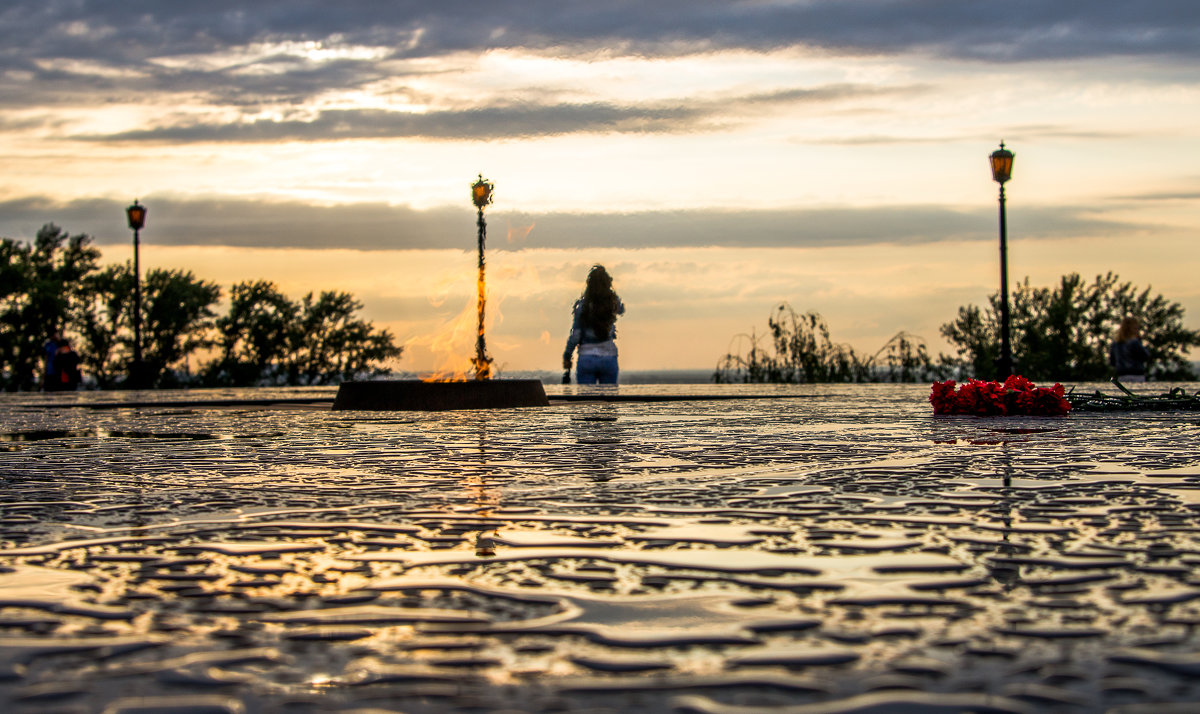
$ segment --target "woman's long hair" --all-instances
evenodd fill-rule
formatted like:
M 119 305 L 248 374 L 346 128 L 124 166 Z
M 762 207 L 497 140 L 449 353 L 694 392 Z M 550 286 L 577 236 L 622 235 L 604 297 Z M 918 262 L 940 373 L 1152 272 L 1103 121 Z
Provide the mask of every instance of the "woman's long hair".
M 612 287 L 612 279 L 603 266 L 594 265 L 587 276 L 585 289 L 582 296 L 582 307 L 581 314 L 583 325 L 591 329 L 598 338 L 606 339 L 610 333 L 615 321 L 620 300 Z
M 1121 322 L 1118 330 L 1116 334 L 1116 341 L 1121 342 L 1125 342 L 1134 338 L 1140 337 L 1140 322 L 1136 317 L 1130 316 L 1126 316 Z

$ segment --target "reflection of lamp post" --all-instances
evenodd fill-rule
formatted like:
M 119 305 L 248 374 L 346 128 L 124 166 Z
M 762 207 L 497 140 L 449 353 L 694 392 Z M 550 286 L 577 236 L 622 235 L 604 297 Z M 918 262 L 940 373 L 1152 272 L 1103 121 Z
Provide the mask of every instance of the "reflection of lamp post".
M 1008 294 L 1007 265 L 1006 204 L 1004 185 L 1011 177 L 1014 154 L 1006 149 L 1001 141 L 1000 148 L 992 153 L 989 158 L 994 180 L 1000 184 L 999 195 L 1000 269 L 1001 298 L 1000 355 L 996 363 L 1001 381 L 1013 373 L 1013 365 L 1010 336 L 1010 318 Z
M 478 271 L 477 286 L 478 294 L 477 307 L 478 323 L 477 330 L 476 353 L 472 361 L 475 367 L 475 380 L 486 380 L 490 378 L 490 365 L 493 360 L 486 355 L 484 332 L 485 296 L 485 272 L 484 249 L 486 234 L 486 224 L 484 218 L 484 208 L 492 202 L 492 192 L 495 186 L 483 178 L 480 173 L 478 180 L 471 186 L 472 200 L 478 211 L 477 219 L 478 233 Z
M 143 370 L 142 357 L 141 318 L 141 301 L 139 250 L 140 243 L 139 238 L 140 231 L 144 225 L 147 209 L 135 199 L 134 203 L 126 209 L 129 227 L 133 230 L 134 264 L 134 301 L 133 324 L 134 328 L 133 363 L 131 370 L 130 379 L 134 387 L 142 387 Z

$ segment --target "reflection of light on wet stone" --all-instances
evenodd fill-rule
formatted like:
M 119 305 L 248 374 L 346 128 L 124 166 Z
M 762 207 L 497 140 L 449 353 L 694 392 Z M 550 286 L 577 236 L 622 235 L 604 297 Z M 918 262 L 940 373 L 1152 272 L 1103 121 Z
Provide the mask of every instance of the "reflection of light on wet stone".
M 728 705 L 702 696 L 679 696 L 673 701 L 674 711 L 683 714 L 948 714 L 970 712 L 977 714 L 1032 714 L 1032 708 L 1016 699 L 987 694 L 955 694 L 912 692 L 877 692 L 824 703 L 797 706 L 765 707 Z
M 771 571 L 804 573 L 814 575 L 830 572 L 845 574 L 860 572 L 864 575 L 881 573 L 958 571 L 968 567 L 953 558 L 936 554 L 890 554 L 886 556 L 855 556 L 837 557 L 805 556 L 734 549 L 642 550 L 618 549 L 523 548 L 509 552 L 498 552 L 485 562 L 492 563 L 519 560 L 546 560 L 572 558 L 597 559 L 620 563 L 630 563 L 699 570 L 714 570 L 734 573 Z M 403 563 L 411 567 L 484 562 L 470 553 L 461 551 L 447 552 L 399 552 L 394 551 L 345 556 L 349 560 Z
M 306 552 L 319 551 L 325 549 L 323 545 L 270 542 L 210 542 L 208 543 L 193 543 L 177 550 L 182 553 L 214 552 L 229 555 L 274 555 L 284 553 Z
M 1164 589 L 1158 590 L 1151 594 L 1139 595 L 1127 595 L 1120 598 L 1121 603 L 1127 605 L 1147 605 L 1156 606 L 1171 605 L 1189 602 L 1200 598 L 1200 589 L 1192 587 L 1185 588 L 1181 587 L 1169 587 Z
M 71 540 L 37 546 L 0 550 L 0 556 L 48 555 L 77 548 L 88 548 L 112 544 L 161 543 L 167 540 L 161 537 L 147 536 L 145 537 L 119 537 Z
M 491 539 L 497 545 L 512 547 L 613 547 L 621 544 L 620 540 L 595 538 L 558 534 L 546 531 L 526 531 L 504 530 L 496 533 Z
M 1162 652 L 1151 649 L 1137 648 L 1132 648 L 1109 654 L 1109 660 L 1116 663 L 1137 665 L 1164 670 L 1175 674 L 1194 678 L 1200 676 L 1200 654 L 1193 653 L 1182 653 Z
M 127 609 L 87 603 L 76 588 L 91 583 L 92 577 L 82 573 L 27 566 L 19 566 L 0 574 L 0 608 L 25 608 L 67 615 L 73 615 L 106 620 L 127 620 L 134 617 L 134 613 Z
M 390 607 L 373 605 L 357 605 L 359 606 L 333 607 L 311 610 L 305 610 L 268 614 L 259 618 L 264 622 L 308 625 L 395 624 L 428 623 L 485 624 L 491 622 L 490 618 L 484 615 L 448 610 L 424 608 Z
M 313 627 L 292 627 L 283 636 L 287 640 L 308 641 L 337 642 L 359 640 L 373 636 L 376 632 L 366 628 L 337 626 L 317 626 Z
M 626 673 L 656 671 L 670 669 L 676 665 L 668 659 L 663 657 L 645 656 L 616 656 L 612 655 L 598 656 L 575 655 L 570 658 L 573 663 L 587 669 L 602 672 L 613 672 Z
M 534 634 L 580 634 L 597 643 L 610 646 L 643 648 L 706 645 L 756 644 L 756 630 L 784 630 L 799 631 L 818 626 L 819 620 L 776 612 L 738 608 L 733 604 L 737 599 L 726 596 L 698 596 L 595 599 L 564 595 L 566 606 L 563 612 L 543 618 L 539 621 L 493 626 L 492 632 Z
M 736 667 L 757 667 L 780 666 L 788 668 L 824 667 L 845 664 L 857 661 L 861 655 L 848 649 L 829 647 L 800 647 L 792 645 L 750 649 L 729 658 L 729 663 Z
M 1013 556 L 988 558 L 987 563 L 992 566 L 998 566 L 1003 565 L 1017 567 L 1041 567 L 1060 570 L 1097 570 L 1128 569 L 1134 567 L 1134 563 L 1125 559 L 1107 556 L 1090 558 L 1065 556 L 1055 557 Z
M 721 545 L 752 545 L 762 542 L 764 535 L 787 535 L 791 533 L 786 529 L 761 526 L 721 523 L 687 523 L 649 529 L 628 536 L 627 540 L 635 542 L 640 541 L 662 541 L 670 543 L 694 542 Z
M 22 638 L 6 637 L 0 645 L 0 661 L 10 668 L 14 665 L 23 666 L 38 658 L 67 654 L 86 654 L 102 657 L 110 657 L 127 654 L 163 645 L 167 640 L 158 636 L 91 636 L 87 637 L 61 637 L 52 639 L 33 637 Z
M 924 541 L 895 535 L 877 535 L 873 537 L 866 537 L 850 539 L 835 539 L 821 540 L 819 544 L 821 548 L 847 552 L 876 552 L 901 551 L 922 546 Z
M 931 419 L 926 387 L 808 386 L 812 399 L 690 405 L 609 405 L 610 422 L 576 422 L 580 407 L 551 406 L 534 415 L 483 413 L 361 420 L 321 412 L 145 409 L 92 413 L 0 407 L 7 431 L 222 435 L 217 439 L 78 437 L 24 441 L 5 453 L 4 489 L 0 490 L 0 566 L 42 569 L 50 590 L 0 607 L 0 645 L 12 646 L 0 667 L 0 711 L 133 709 L 144 696 L 189 713 L 194 707 L 368 709 L 381 706 L 400 711 L 550 710 L 686 711 L 686 706 L 837 712 L 862 710 L 1103 711 L 1152 702 L 1164 712 L 1200 699 L 1196 660 L 1200 647 L 1199 512 L 1190 506 L 1200 484 L 1200 434 L 1167 415 L 1136 415 L 1137 438 L 1113 438 L 1132 422 L 1123 416 L 1071 417 L 1044 434 L 1045 422 Z M 824 651 L 856 656 L 841 664 L 810 664 Z M 269 654 L 252 662 L 220 659 L 233 652 Z M 709 643 L 673 645 L 695 634 Z M 477 555 L 488 539 L 496 557 Z
M 116 699 L 108 707 L 103 710 L 103 714 L 242 714 L 246 712 L 245 705 L 239 698 L 220 695 L 182 695 L 168 696 L 134 697 Z

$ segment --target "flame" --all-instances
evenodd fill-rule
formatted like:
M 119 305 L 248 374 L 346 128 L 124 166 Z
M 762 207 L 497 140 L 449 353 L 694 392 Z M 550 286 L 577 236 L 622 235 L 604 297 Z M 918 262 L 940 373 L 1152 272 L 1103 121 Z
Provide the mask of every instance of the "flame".
M 468 350 L 468 346 L 475 336 L 476 307 L 471 300 L 456 316 L 452 318 L 429 339 L 429 350 L 438 357 L 433 371 L 421 381 L 427 382 L 466 381 L 471 378 L 468 372 L 470 360 L 464 356 Z
M 422 377 L 422 381 L 431 382 L 470 381 L 476 379 L 475 360 L 474 355 L 479 334 L 478 327 L 479 304 L 476 296 L 472 296 L 459 312 L 438 328 L 432 336 L 409 340 L 413 344 L 428 345 L 428 350 L 435 355 L 435 366 L 429 374 Z M 487 306 L 486 325 L 490 330 L 501 322 L 503 317 L 500 309 L 502 300 L 494 300 Z M 488 374 L 495 377 L 495 368 L 491 366 L 492 359 L 488 358 Z
M 485 342 L 485 325 L 486 287 L 484 266 L 481 261 L 478 269 L 477 284 L 477 315 L 476 348 L 475 357 L 471 360 L 475 370 L 475 380 L 490 380 L 492 358 L 487 356 Z
M 486 238 L 486 225 L 483 208 L 489 201 L 475 200 L 478 209 L 478 268 L 476 285 L 477 289 L 475 317 L 476 328 L 473 335 L 475 343 L 474 356 L 469 360 L 474 370 L 474 380 L 479 381 L 489 380 L 492 375 L 492 364 L 494 360 L 487 355 L 485 337 L 486 300 L 485 259 L 484 249 Z M 440 368 L 423 381 L 465 381 L 468 376 L 457 370 L 451 371 L 448 376 L 444 368 Z M 457 335 L 462 325 L 464 315 L 460 313 L 459 318 L 452 324 L 451 337 Z M 478 200 L 480 187 L 486 185 L 488 193 L 492 187 L 480 177 L 480 181 L 472 187 Z M 437 339 L 431 341 L 431 347 L 436 347 Z

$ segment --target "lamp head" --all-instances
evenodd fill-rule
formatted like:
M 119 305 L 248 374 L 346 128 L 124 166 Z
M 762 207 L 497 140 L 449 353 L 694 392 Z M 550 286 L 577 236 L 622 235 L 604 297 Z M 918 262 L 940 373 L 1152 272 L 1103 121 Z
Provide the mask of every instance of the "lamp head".
M 1002 185 L 1011 178 L 1012 169 L 1014 154 L 1006 149 L 1002 141 L 999 149 L 990 154 L 989 158 L 994 180 Z
M 126 209 L 129 227 L 134 230 L 139 230 L 144 226 L 147 210 L 145 206 L 139 204 L 135 198 L 135 202 Z
M 477 182 L 473 184 L 471 188 L 472 200 L 475 206 L 480 209 L 492 203 L 492 193 L 495 186 L 480 175 Z

